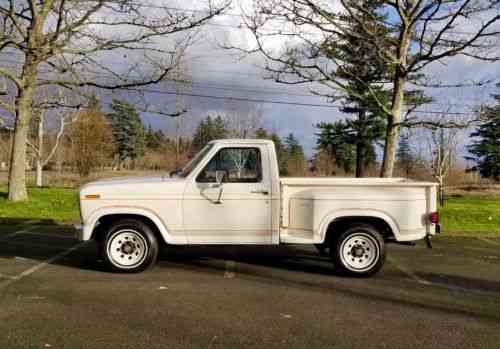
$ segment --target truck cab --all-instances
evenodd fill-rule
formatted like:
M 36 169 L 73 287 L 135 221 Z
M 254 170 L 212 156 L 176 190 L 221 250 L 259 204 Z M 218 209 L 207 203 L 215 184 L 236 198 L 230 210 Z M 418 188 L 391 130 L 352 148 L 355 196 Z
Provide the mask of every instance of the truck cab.
M 371 275 L 383 267 L 386 241 L 409 242 L 430 237 L 436 233 L 438 225 L 436 213 L 436 183 L 410 182 L 402 179 L 306 178 L 280 178 L 275 148 L 272 141 L 229 139 L 210 142 L 181 170 L 174 173 L 148 177 L 119 178 L 94 182 L 83 186 L 80 191 L 80 206 L 83 225 L 78 235 L 80 240 L 95 239 L 99 243 L 102 256 L 111 269 L 124 272 L 137 272 L 153 265 L 161 245 L 239 244 L 274 245 L 291 243 L 316 245 L 320 253 L 328 251 L 336 268 L 353 274 Z

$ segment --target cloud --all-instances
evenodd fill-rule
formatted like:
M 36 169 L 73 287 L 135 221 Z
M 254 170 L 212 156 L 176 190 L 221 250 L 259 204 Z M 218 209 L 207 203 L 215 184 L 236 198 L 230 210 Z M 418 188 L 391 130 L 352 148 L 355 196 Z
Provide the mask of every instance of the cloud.
M 191 94 L 270 100 L 319 104 L 326 104 L 326 99 L 313 96 L 299 96 L 308 93 L 310 86 L 291 86 L 279 84 L 267 79 L 269 75 L 262 69 L 265 64 L 263 57 L 258 55 L 251 55 L 243 58 L 236 52 L 223 49 L 219 45 L 224 42 L 239 46 L 251 45 L 252 36 L 245 28 L 238 28 L 242 18 L 238 17 L 240 6 L 248 10 L 250 1 L 242 1 L 231 10 L 231 15 L 223 15 L 213 20 L 200 31 L 195 44 L 187 52 L 185 61 L 193 83 L 189 90 Z M 333 108 L 308 107 L 262 103 L 254 103 L 262 108 L 264 126 L 278 132 L 283 138 L 289 133 L 294 133 L 304 145 L 308 155 L 312 155 L 315 143 L 315 124 L 321 121 L 334 121 L 346 116 Z M 425 72 L 444 83 L 454 84 L 462 82 L 492 79 L 499 80 L 500 74 L 500 64 L 483 62 L 464 57 L 455 57 L 429 65 Z M 497 91 L 493 83 L 480 87 L 445 88 L 441 89 L 425 89 L 426 93 L 435 99 L 434 104 L 421 108 L 428 111 L 472 112 L 473 108 L 481 103 L 491 101 L 490 94 Z M 184 132 L 189 133 L 193 131 L 200 119 L 214 111 L 224 114 L 248 112 L 248 102 L 221 100 L 199 97 L 183 97 L 189 112 L 184 116 Z M 145 119 L 156 127 L 164 129 L 167 134 L 171 134 L 175 128 L 175 122 L 152 115 L 145 115 Z M 172 96 L 151 94 L 148 98 L 154 101 L 161 101 L 169 111 L 175 110 L 176 97 Z M 284 40 L 275 40 L 271 43 L 279 50 L 283 46 Z M 463 137 L 466 143 L 466 132 L 464 130 Z M 188 6 L 197 6 L 195 1 Z M 184 2 L 181 7 L 188 8 Z M 332 0 L 331 5 L 338 3 Z

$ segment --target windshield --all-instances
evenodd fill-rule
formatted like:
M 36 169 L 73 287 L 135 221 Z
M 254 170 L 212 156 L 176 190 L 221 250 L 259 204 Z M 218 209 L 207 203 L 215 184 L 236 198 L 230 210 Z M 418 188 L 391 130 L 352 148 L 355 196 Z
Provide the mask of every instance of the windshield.
M 209 144 L 206 146 L 187 163 L 179 173 L 178 175 L 183 178 L 188 176 L 194 168 L 198 167 L 197 166 L 200 162 L 211 149 L 213 146 L 213 144 Z

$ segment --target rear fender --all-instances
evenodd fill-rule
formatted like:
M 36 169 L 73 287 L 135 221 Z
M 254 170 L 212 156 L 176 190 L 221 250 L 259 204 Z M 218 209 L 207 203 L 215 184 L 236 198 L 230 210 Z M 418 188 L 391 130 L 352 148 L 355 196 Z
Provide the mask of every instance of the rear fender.
M 325 216 L 322 220 L 319 227 L 319 231 L 321 243 L 323 243 L 325 240 L 329 225 L 333 222 L 338 219 L 352 217 L 364 217 L 371 218 L 371 217 L 380 219 L 386 222 L 390 228 L 396 240 L 399 240 L 400 234 L 400 229 L 394 218 L 388 214 L 382 211 L 375 210 L 359 209 L 344 209 L 340 210 L 334 211 Z

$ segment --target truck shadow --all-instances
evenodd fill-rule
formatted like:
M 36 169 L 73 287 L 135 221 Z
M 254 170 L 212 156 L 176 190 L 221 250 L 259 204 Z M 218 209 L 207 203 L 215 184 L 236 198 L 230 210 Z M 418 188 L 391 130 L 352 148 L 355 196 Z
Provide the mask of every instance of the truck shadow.
M 453 290 L 461 291 L 465 292 L 470 291 L 474 291 L 494 293 L 498 293 L 499 298 L 500 296 L 500 281 L 487 280 L 474 277 L 467 277 L 456 275 L 439 273 L 419 272 L 418 276 L 429 282 L 449 288 Z
M 383 271 L 370 279 L 358 279 L 335 274 L 330 258 L 320 256 L 312 247 L 296 246 L 273 247 L 269 246 L 177 246 L 171 246 L 161 251 L 158 265 L 151 274 L 152 281 L 161 273 L 162 269 L 174 268 L 197 273 L 211 273 L 214 277 L 221 278 L 228 269 L 228 261 L 232 261 L 236 280 L 240 278 L 262 283 L 299 289 L 307 289 L 331 294 L 337 292 L 350 296 L 448 312 L 500 321 L 500 308 L 497 306 L 487 311 L 477 307 L 468 308 L 457 305 L 452 302 L 427 302 L 427 296 L 436 297 L 438 289 L 434 284 L 451 291 L 457 293 L 457 297 L 470 297 L 466 291 L 474 292 L 476 297 L 484 293 L 486 302 L 491 304 L 492 299 L 500 300 L 500 282 L 472 277 L 427 273 L 418 275 L 433 284 L 422 289 L 422 297 L 401 297 L 401 292 L 405 293 L 407 289 L 418 288 L 406 276 L 393 270 Z M 67 226 L 38 228 L 32 233 L 12 235 L 13 231 L 0 233 L 0 259 L 14 260 L 18 258 L 39 261 L 45 261 L 79 244 L 73 237 L 73 231 Z M 61 258 L 54 260 L 52 264 L 102 273 L 102 276 L 88 276 L 92 278 L 106 277 L 103 263 L 98 261 L 97 245 L 93 242 L 89 242 Z M 9 274 L 4 269 L 5 264 L 0 264 L 0 274 Z M 134 275 L 123 275 L 124 278 L 134 278 Z M 391 293 L 396 290 L 396 294 Z
M 329 258 L 320 256 L 315 251 L 310 252 L 289 247 L 255 246 L 170 246 L 161 250 L 159 256 L 159 262 L 156 268 L 163 268 L 164 262 L 181 266 L 191 266 L 195 268 L 211 268 L 213 260 L 223 261 L 232 260 L 241 263 L 267 266 L 271 268 L 293 270 L 316 274 L 333 275 L 333 269 Z M 81 243 L 74 238 L 74 231 L 71 225 L 59 225 L 49 220 L 44 221 L 30 222 L 25 219 L 7 219 L 4 224 L 0 226 L 0 259 L 26 259 L 43 262 Z M 90 241 L 62 258 L 58 258 L 51 263 L 75 268 L 106 272 L 103 263 L 99 260 L 97 243 Z M 313 262 L 314 266 L 303 262 L 304 261 Z
M 5 223 L 0 224 L 0 260 L 30 260 L 33 262 L 46 262 L 59 255 L 64 255 L 50 262 L 53 264 L 83 269 L 96 270 L 103 269 L 96 260 L 97 252 L 97 247 L 94 242 L 90 242 L 73 251 L 65 253 L 81 242 L 74 238 L 74 231 L 72 225 L 62 224 L 58 224 L 51 220 L 41 220 L 31 221 L 27 219 L 17 219 L 5 218 L 0 221 Z M 0 273 L 9 275 L 9 272 L 0 267 Z M 13 264 L 14 266 L 15 262 L 6 264 Z
M 27 229 L 31 227 L 40 225 L 45 226 L 61 226 L 55 220 L 51 219 L 33 219 L 29 218 L 9 217 L 0 217 L 0 227 L 11 230 L 15 230 L 19 228 L 25 228 Z M 63 226 L 70 227 L 67 225 L 61 225 Z
M 303 247 L 287 246 L 264 246 L 170 246 L 164 249 L 160 255 L 160 261 L 171 263 L 178 265 L 191 265 L 201 267 L 205 266 L 218 270 L 225 270 L 226 266 L 222 263 L 213 263 L 213 261 L 232 261 L 238 263 L 238 269 L 242 268 L 242 264 L 260 266 L 291 271 L 298 271 L 311 274 L 332 275 L 343 276 L 335 271 L 329 257 L 320 256 L 315 250 L 308 250 Z

